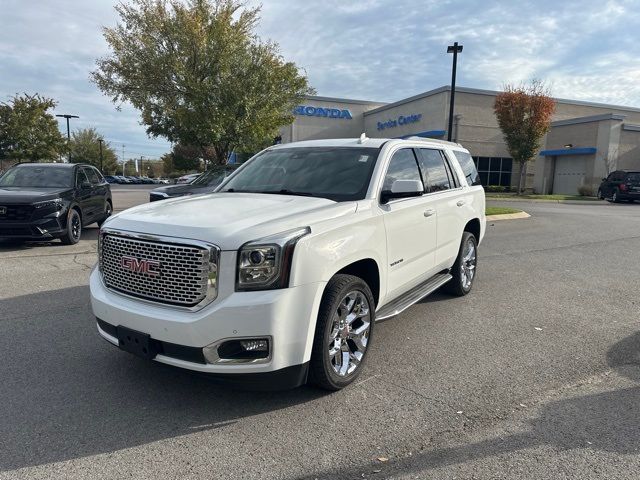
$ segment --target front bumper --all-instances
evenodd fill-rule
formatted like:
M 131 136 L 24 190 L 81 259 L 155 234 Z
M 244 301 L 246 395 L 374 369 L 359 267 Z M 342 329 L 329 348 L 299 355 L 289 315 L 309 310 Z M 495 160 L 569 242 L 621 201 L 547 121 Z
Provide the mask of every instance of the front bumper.
M 317 313 L 325 283 L 315 283 L 277 290 L 250 292 L 220 292 L 220 296 L 211 304 L 199 311 L 192 312 L 126 297 L 106 288 L 101 279 L 98 270 L 94 269 L 90 277 L 91 304 L 95 316 L 109 326 L 98 327 L 99 334 L 113 344 L 118 345 L 118 340 L 108 331 L 109 327 L 123 326 L 150 335 L 151 339 L 178 347 L 181 351 L 197 355 L 192 358 L 173 352 L 167 354 L 159 353 L 153 360 L 166 364 L 199 372 L 223 375 L 236 375 L 257 374 L 280 371 L 291 367 L 302 368 L 310 358 Z M 262 363 L 203 363 L 196 353 L 204 347 L 220 340 L 247 337 L 270 337 L 271 357 Z
M 65 225 L 66 215 L 59 217 L 47 217 L 36 220 L 17 222 L 8 222 L 4 221 L 0 222 L 0 238 L 7 239 L 18 239 L 27 240 L 44 241 L 63 236 L 66 232 L 66 223 Z

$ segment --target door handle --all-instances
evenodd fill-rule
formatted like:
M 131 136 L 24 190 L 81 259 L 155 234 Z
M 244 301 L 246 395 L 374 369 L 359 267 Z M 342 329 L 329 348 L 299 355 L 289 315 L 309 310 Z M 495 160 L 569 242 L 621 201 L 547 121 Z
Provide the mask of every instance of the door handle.
M 428 209 L 424 211 L 424 217 L 429 217 L 435 214 L 436 213 L 434 209 Z
M 463 200 L 459 200 L 456 205 L 459 207 L 461 207 L 467 203 Z

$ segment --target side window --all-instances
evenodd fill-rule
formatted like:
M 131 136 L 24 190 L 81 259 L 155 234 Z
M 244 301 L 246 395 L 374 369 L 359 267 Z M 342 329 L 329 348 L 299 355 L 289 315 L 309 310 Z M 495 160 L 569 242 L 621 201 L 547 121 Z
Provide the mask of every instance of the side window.
M 383 185 L 383 191 L 390 191 L 392 185 L 395 180 L 417 180 L 422 182 L 415 156 L 412 149 L 405 148 L 396 152 L 391 159 L 385 177 Z
M 427 184 L 427 192 L 435 192 L 447 190 L 452 187 L 450 181 L 449 176 L 443 155 L 439 150 L 429 149 L 420 149 L 420 167 Z
M 472 158 L 470 154 L 466 152 L 456 151 L 454 150 L 453 152 L 461 167 L 466 179 L 469 186 L 481 185 L 480 179 L 475 165 Z
M 93 168 L 87 167 L 83 167 L 83 169 L 88 179 L 92 185 L 97 185 L 101 183 L 96 172 Z
M 98 184 L 102 184 L 106 182 L 103 175 L 102 174 L 97 168 L 93 167 L 91 169 L 94 173 L 96 176 L 98 180 Z
M 81 187 L 81 185 L 85 182 L 89 182 L 89 180 L 86 175 L 83 168 L 79 168 L 77 169 L 76 178 L 76 187 Z

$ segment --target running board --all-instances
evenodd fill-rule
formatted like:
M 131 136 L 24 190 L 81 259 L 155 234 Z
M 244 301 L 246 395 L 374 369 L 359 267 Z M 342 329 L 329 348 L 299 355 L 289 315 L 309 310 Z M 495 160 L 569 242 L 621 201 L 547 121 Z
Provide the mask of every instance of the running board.
M 399 314 L 408 308 L 433 292 L 453 278 L 449 273 L 440 273 L 423 282 L 389 303 L 381 307 L 376 313 L 376 321 L 389 318 Z

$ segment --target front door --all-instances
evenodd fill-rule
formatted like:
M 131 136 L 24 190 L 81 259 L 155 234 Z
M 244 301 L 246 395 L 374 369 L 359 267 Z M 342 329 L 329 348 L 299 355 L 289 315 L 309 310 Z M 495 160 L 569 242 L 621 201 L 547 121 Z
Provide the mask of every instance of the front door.
M 387 294 L 392 298 L 430 276 L 435 265 L 435 259 L 437 232 L 436 212 L 432 199 L 423 196 L 401 199 L 393 199 L 381 206 L 387 238 L 388 284 L 393 287 Z M 389 163 L 382 190 L 390 190 L 394 180 L 418 180 L 422 182 L 414 150 L 407 148 L 396 151 Z

